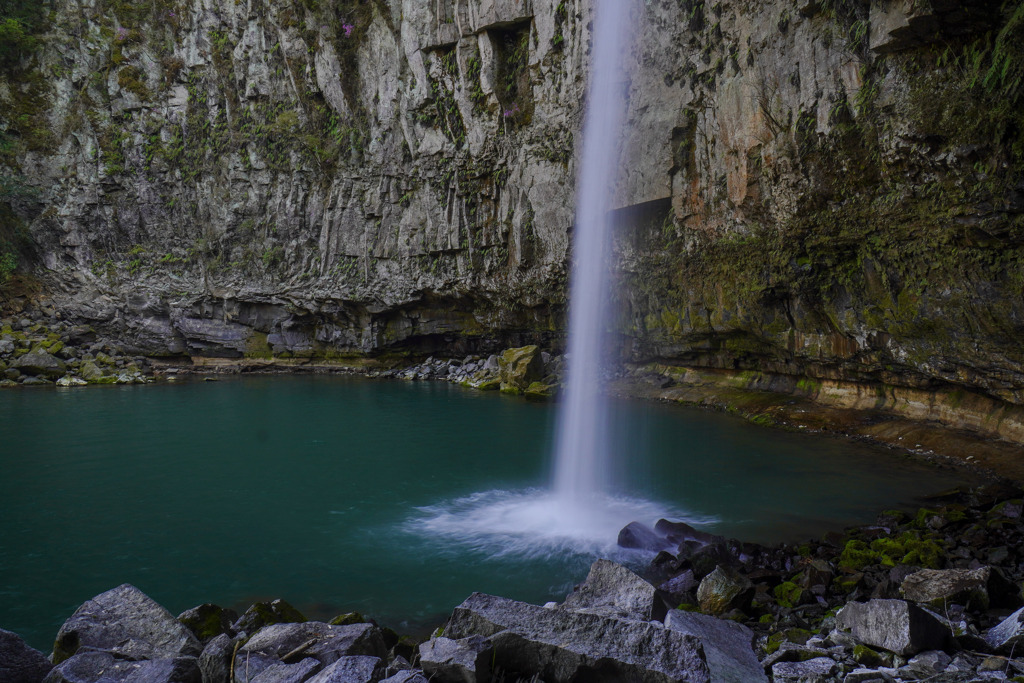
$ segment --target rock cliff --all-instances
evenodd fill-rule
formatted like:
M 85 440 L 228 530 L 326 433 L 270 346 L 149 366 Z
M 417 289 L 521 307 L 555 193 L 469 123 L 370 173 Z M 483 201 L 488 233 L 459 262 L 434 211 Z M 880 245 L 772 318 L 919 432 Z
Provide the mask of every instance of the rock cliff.
M 560 347 L 573 222 L 574 178 L 588 58 L 591 2 L 583 0 L 49 0 L 23 46 L 0 55 L 0 234 L 5 252 L 38 277 L 61 314 L 119 336 L 129 348 L 153 355 L 318 356 L 475 351 L 530 342 Z M 616 329 L 626 361 L 769 375 L 818 392 L 823 382 L 868 394 L 905 391 L 954 403 L 970 396 L 989 430 L 1024 401 L 1024 352 L 1018 341 L 1024 320 L 1024 55 L 1024 3 L 887 0 L 753 1 L 649 0 L 637 3 L 622 181 L 616 192 L 620 291 Z

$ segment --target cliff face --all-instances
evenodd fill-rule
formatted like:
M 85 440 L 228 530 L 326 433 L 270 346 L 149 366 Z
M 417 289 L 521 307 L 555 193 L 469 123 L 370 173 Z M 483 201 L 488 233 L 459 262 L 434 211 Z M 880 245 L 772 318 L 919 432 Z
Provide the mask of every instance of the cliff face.
M 2 73 L 5 233 L 28 232 L 48 283 L 59 309 L 110 330 L 144 352 L 255 356 L 450 350 L 454 353 L 529 340 L 558 345 L 563 326 L 577 152 L 592 9 L 586 0 L 182 0 L 53 0 L 38 48 Z M 960 389 L 1008 404 L 1024 403 L 1024 258 L 1023 7 L 1020 3 L 927 0 L 728 1 L 654 0 L 635 4 L 637 26 L 620 188 L 620 314 L 616 331 L 625 341 L 626 359 L 882 386 Z

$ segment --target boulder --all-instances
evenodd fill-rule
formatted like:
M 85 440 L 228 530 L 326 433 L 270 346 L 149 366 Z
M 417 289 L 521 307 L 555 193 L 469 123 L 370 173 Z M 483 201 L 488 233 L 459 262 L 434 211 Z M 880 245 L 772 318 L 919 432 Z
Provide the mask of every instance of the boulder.
M 672 549 L 676 545 L 664 537 L 659 535 L 650 527 L 634 521 L 625 526 L 618 534 L 617 543 L 620 547 L 655 552 Z
M 263 627 L 272 624 L 305 622 L 306 618 L 296 609 L 284 600 L 278 599 L 271 602 L 261 602 L 253 604 L 231 627 L 234 632 L 251 634 Z
M 86 651 L 69 658 L 58 665 L 43 680 L 47 683 L 202 683 L 197 661 L 194 657 L 187 657 L 140 660 L 127 659 L 106 651 Z
M 903 656 L 909 656 L 925 650 L 943 649 L 952 635 L 947 627 L 930 614 L 914 604 L 903 600 L 874 599 L 864 603 L 850 602 L 836 615 L 837 628 L 848 630 L 855 639 L 870 646 L 882 648 Z
M 66 371 L 66 366 L 64 362 L 40 347 L 36 347 L 26 354 L 16 359 L 11 363 L 11 367 L 17 369 L 25 374 L 47 377 L 53 379 L 61 377 Z
M 198 663 L 203 683 L 223 683 L 229 680 L 231 667 L 232 656 L 234 651 L 235 643 L 228 634 L 220 634 L 212 639 L 207 643 L 199 657 Z
M 699 638 L 666 628 L 660 623 L 617 619 L 583 612 L 546 608 L 498 597 L 475 593 L 454 610 L 445 632 L 446 637 L 456 639 L 479 635 L 489 638 L 495 648 L 495 664 L 510 674 L 536 675 L 547 682 L 594 680 L 663 681 L 667 680 L 709 681 L 709 669 L 703 645 Z
M 697 599 L 702 611 L 709 614 L 718 615 L 733 609 L 744 609 L 749 605 L 754 593 L 753 584 L 743 574 L 718 566 L 700 582 L 697 592 Z
M 901 585 L 900 592 L 905 598 L 937 609 L 941 609 L 953 603 L 965 606 L 969 609 L 981 611 L 988 610 L 990 601 L 987 588 L 992 571 L 988 566 L 972 570 L 962 569 L 948 569 L 944 570 L 924 569 L 906 576 Z
M 675 522 L 664 519 L 659 519 L 654 528 L 658 534 L 667 538 L 675 545 L 677 545 L 685 541 L 696 541 L 702 544 L 707 544 L 719 538 L 709 533 L 700 531 L 683 522 Z
M 81 648 L 111 652 L 125 659 L 143 660 L 173 659 L 183 656 L 197 657 L 202 651 L 202 645 L 187 628 L 165 609 L 131 584 L 123 584 L 86 602 L 66 621 L 57 634 L 53 655 L 53 664 L 59 664 L 74 655 Z
M 688 561 L 696 579 L 702 579 L 713 571 L 718 566 L 728 567 L 737 563 L 735 559 L 723 542 L 714 542 L 694 549 L 688 556 Z M 694 541 L 684 541 L 680 546 L 680 557 L 684 548 L 688 548 Z
M 1015 651 L 1019 648 L 1024 648 L 1024 608 L 1021 608 L 992 628 L 985 634 L 985 640 L 991 648 L 999 652 L 1007 652 Z
M 28 646 L 21 637 L 14 633 L 0 628 L 0 681 L 7 683 L 40 683 L 53 667 L 42 653 Z
M 420 655 L 419 665 L 429 680 L 445 683 L 483 683 L 490 680 L 491 672 L 491 662 L 494 652 L 491 642 L 483 636 L 473 635 L 468 637 L 456 640 L 442 637 L 434 638 L 420 645 L 419 651 Z
M 697 638 L 702 643 L 711 681 L 743 681 L 749 683 L 768 680 L 756 656 L 752 646 L 754 635 L 751 629 L 741 624 L 702 614 L 677 610 L 670 610 L 664 623 L 668 629 Z
M 84 386 L 88 384 L 87 381 L 78 377 L 68 375 L 60 378 L 56 383 L 58 387 L 71 387 Z
M 429 683 L 428 679 L 421 673 L 417 671 L 402 671 L 384 679 L 379 683 Z
M 834 681 L 838 668 L 836 662 L 829 657 L 820 657 L 801 662 L 782 662 L 772 665 L 772 679 L 777 683 L 813 683 Z
M 211 603 L 207 603 L 185 611 L 176 618 L 185 625 L 201 642 L 206 643 L 217 635 L 231 632 L 231 624 L 239 618 L 235 610 L 225 609 Z
M 311 677 L 323 665 L 314 658 L 307 658 L 293 664 L 278 663 L 270 665 L 252 678 L 243 678 L 236 675 L 236 680 L 240 683 L 244 681 L 248 683 L 302 683 Z
M 518 393 L 522 393 L 534 382 L 541 381 L 544 373 L 543 362 L 537 345 L 524 346 L 526 347 L 506 349 L 498 359 L 499 371 L 502 391 Z
M 592 564 L 586 580 L 567 597 L 562 605 L 563 609 L 628 619 L 648 620 L 664 618 L 664 611 L 656 596 L 655 587 L 622 565 L 600 558 Z
M 339 659 L 309 679 L 307 683 L 377 683 L 383 677 L 384 663 L 380 658 L 368 656 L 347 656 Z
M 308 657 L 314 658 L 325 665 L 331 664 L 341 657 L 363 655 L 379 658 L 386 657 L 387 650 L 379 629 L 371 624 L 365 623 L 334 626 L 319 622 L 276 624 L 264 627 L 254 635 L 238 650 L 235 667 L 237 671 L 241 663 L 255 655 L 289 663 Z

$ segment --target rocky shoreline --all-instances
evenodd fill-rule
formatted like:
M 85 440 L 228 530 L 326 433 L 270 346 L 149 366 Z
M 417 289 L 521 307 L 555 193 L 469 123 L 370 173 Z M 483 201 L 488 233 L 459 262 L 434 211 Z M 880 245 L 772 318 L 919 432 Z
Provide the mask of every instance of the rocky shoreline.
M 1024 681 L 1024 491 L 1004 483 L 941 493 L 915 514 L 886 510 L 874 525 L 856 527 L 799 545 L 762 546 L 710 535 L 665 519 L 650 527 L 634 522 L 620 532 L 620 545 L 658 552 L 642 576 L 605 559 L 594 563 L 587 578 L 561 603 L 538 606 L 483 594 L 471 594 L 428 640 L 403 637 L 352 612 L 327 622 L 310 622 L 284 600 L 255 604 L 241 615 L 208 603 L 175 616 L 127 583 L 87 601 L 61 627 L 49 656 L 29 648 L 16 634 L 0 630 L 0 680 L 10 683 L 334 683 L 649 681 L 841 681 L 848 683 L 907 681 Z

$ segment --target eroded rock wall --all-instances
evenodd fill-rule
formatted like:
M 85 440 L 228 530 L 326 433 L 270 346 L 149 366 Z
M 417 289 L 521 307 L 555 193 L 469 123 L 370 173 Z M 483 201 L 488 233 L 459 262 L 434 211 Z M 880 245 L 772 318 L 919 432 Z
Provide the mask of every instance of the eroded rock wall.
M 56 303 L 66 314 L 105 327 L 146 353 L 271 356 L 468 350 L 531 342 L 559 346 L 563 328 L 578 139 L 589 51 L 591 3 L 585 0 L 155 0 L 53 0 L 42 45 L 3 75 L 4 137 L 7 219 L 26 226 Z M 638 2 L 621 182 L 615 193 L 622 220 L 618 333 L 626 359 L 889 386 L 971 391 L 1017 405 L 1024 399 L 1024 355 L 1018 342 L 1024 316 L 1022 57 L 1024 13 L 1019 3 L 859 0 L 719 2 L 654 0 Z

